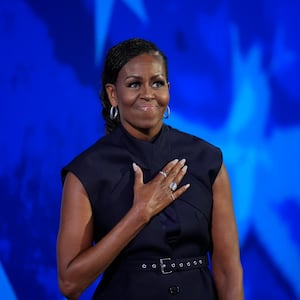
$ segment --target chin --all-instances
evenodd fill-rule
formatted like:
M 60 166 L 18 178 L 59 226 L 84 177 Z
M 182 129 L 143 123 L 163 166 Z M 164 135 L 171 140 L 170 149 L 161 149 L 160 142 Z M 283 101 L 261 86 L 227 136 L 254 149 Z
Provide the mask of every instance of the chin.
M 162 119 L 158 120 L 152 120 L 154 119 L 148 120 L 144 119 L 146 120 L 144 120 L 138 124 L 137 123 L 137 127 L 145 129 L 153 129 L 161 126 L 162 124 Z

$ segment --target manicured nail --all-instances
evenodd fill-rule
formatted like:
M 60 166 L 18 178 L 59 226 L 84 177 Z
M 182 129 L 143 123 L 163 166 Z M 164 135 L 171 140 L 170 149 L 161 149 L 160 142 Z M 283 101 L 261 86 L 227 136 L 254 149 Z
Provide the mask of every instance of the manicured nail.
M 132 165 L 135 172 L 136 170 L 137 172 L 137 165 L 134 161 Z
M 188 167 L 186 164 L 182 169 L 183 172 L 186 172 Z
M 182 159 L 180 160 L 180 164 L 184 165 L 186 161 L 185 157 L 184 159 Z
M 174 159 L 172 162 L 172 164 L 176 164 L 179 160 L 178 159 Z
M 185 189 L 188 189 L 190 186 L 190 184 L 186 184 L 185 187 Z

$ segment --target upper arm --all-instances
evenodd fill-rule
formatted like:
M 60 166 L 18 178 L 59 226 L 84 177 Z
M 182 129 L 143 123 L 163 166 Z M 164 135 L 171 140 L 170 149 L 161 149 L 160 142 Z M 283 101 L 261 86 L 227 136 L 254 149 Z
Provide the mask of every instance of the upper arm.
M 212 223 L 212 228 L 213 250 L 212 257 L 213 269 L 222 268 L 224 272 L 233 266 L 240 264 L 239 246 L 237 228 L 234 213 L 231 190 L 228 174 L 223 163 L 214 182 L 212 190 L 213 192 L 213 200 Z
M 63 189 L 62 198 L 60 222 L 57 244 L 57 257 L 59 274 L 61 275 L 63 271 L 67 269 L 72 260 L 84 250 L 88 248 L 92 245 L 93 237 L 93 223 L 91 206 L 86 192 L 78 178 L 73 173 L 68 173 L 65 180 Z

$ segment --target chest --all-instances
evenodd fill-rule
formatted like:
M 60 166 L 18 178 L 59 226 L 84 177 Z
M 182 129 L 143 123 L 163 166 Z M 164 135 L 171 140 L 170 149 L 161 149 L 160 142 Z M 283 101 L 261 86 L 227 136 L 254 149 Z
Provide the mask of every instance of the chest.
M 161 249 L 162 245 L 166 245 L 166 250 L 168 247 L 166 241 L 171 231 L 176 240 L 177 245 L 182 241 L 190 240 L 191 244 L 203 245 L 208 245 L 210 240 L 210 223 L 212 204 L 212 195 L 210 189 L 198 178 L 188 171 L 182 184 L 190 183 L 191 187 L 184 195 L 173 203 L 171 208 L 166 209 L 152 219 L 139 234 L 130 244 L 130 249 L 153 249 L 157 248 Z M 95 235 L 95 241 L 99 240 L 113 228 L 132 207 L 134 195 L 133 193 L 134 179 L 134 173 L 128 160 L 126 163 L 117 165 L 113 164 L 110 166 L 111 174 L 106 173 L 100 178 L 95 186 L 97 198 L 93 202 L 93 208 Z M 144 168 L 143 170 L 145 183 L 152 179 L 158 173 L 159 168 L 152 169 Z M 171 219 L 175 219 L 175 224 L 171 224 L 171 230 L 168 213 L 176 213 Z

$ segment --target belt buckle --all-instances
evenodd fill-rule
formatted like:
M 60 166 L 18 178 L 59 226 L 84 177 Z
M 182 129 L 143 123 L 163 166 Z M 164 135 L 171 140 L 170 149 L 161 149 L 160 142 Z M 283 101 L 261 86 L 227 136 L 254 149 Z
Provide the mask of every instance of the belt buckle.
M 160 263 L 161 273 L 164 274 L 170 274 L 174 271 L 171 270 L 169 271 L 165 271 L 166 265 L 165 261 L 169 261 L 172 259 L 170 258 L 162 258 L 160 259 Z

